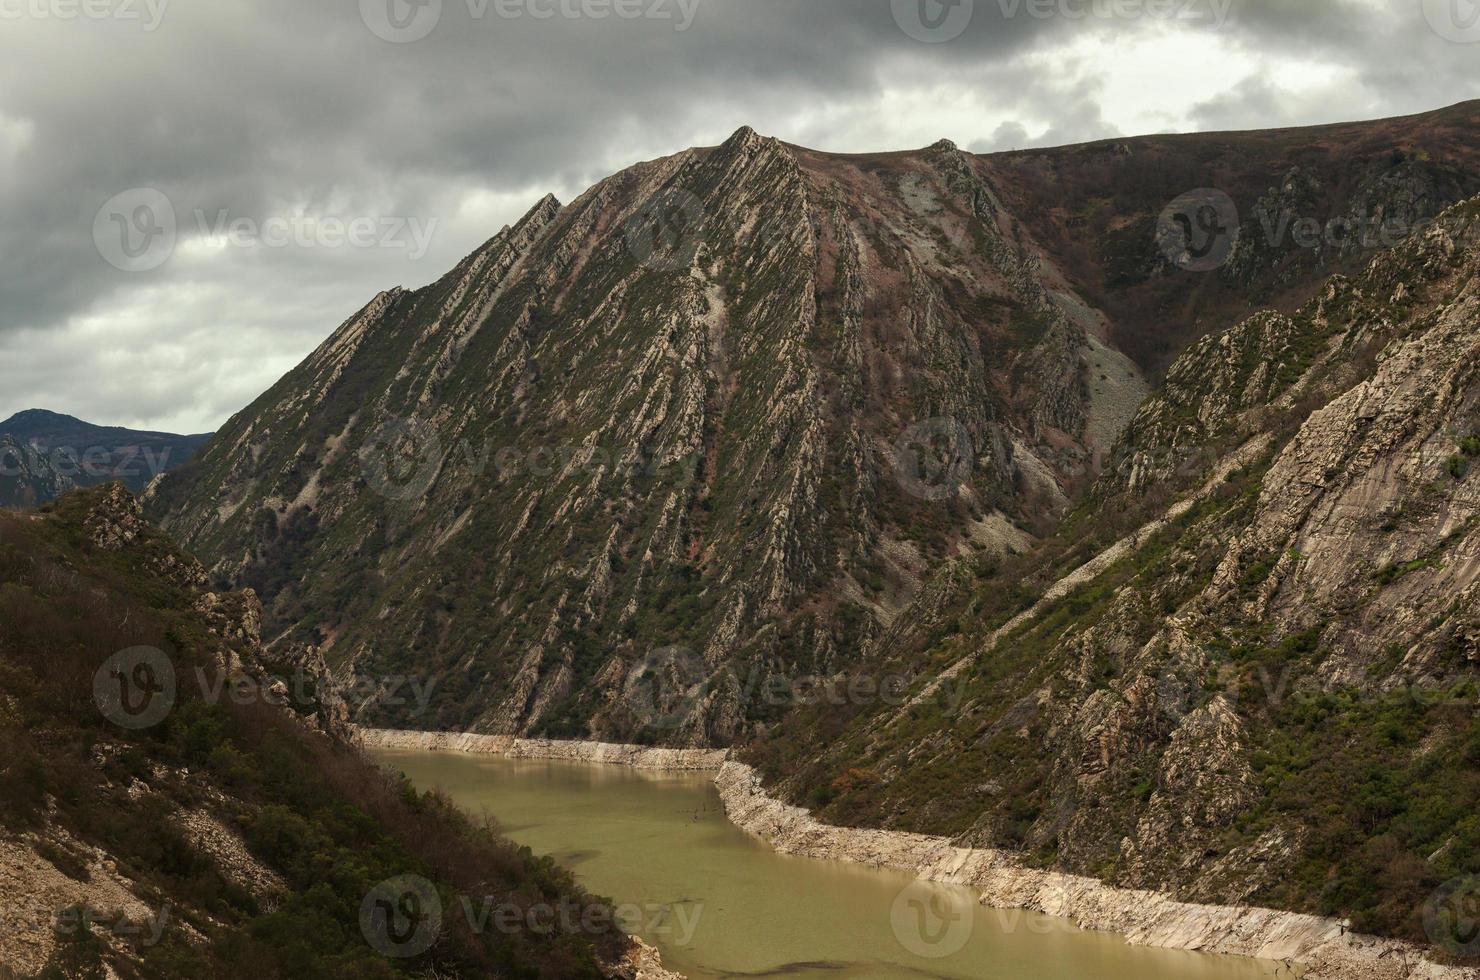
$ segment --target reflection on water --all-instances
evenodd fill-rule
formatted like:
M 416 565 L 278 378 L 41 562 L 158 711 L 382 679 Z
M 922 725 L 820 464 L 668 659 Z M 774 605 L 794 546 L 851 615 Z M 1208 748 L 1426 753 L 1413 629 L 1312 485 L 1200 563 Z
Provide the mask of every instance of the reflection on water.
M 1273 963 L 1133 947 L 1108 934 L 1077 931 L 1069 922 L 1022 911 L 982 908 L 967 889 L 920 882 L 903 873 L 780 855 L 728 823 L 708 774 L 656 773 L 620 767 L 438 753 L 377 751 L 382 764 L 405 772 L 422 788 L 440 787 L 468 811 L 493 815 L 508 835 L 539 853 L 551 853 L 593 892 L 629 906 L 633 929 L 661 950 L 666 965 L 696 980 L 751 977 L 856 980 L 1242 980 L 1275 976 L 1282 968 Z

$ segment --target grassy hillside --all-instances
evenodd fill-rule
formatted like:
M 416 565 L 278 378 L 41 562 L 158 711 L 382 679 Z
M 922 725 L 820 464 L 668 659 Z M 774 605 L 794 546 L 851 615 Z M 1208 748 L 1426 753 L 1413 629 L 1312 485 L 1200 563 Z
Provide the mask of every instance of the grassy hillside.
M 251 596 L 205 596 L 200 567 L 142 521 L 133 499 L 116 485 L 68 494 L 35 516 L 0 515 L 0 821 L 0 868 L 7 883 L 6 940 L 0 947 L 0 974 L 100 978 L 105 965 L 122 977 L 390 978 L 396 976 L 594 978 L 627 947 L 621 932 L 474 931 L 457 911 L 461 895 L 529 908 L 534 903 L 599 905 L 548 859 L 536 858 L 461 815 L 447 802 L 382 773 L 335 733 L 333 713 L 287 665 L 263 664 L 255 632 L 257 609 Z M 377 884 L 410 875 L 429 881 L 445 913 L 431 949 L 412 957 L 383 956 L 362 911 Z M 120 714 L 105 663 L 144 647 L 165 658 L 177 682 L 171 698 L 161 669 L 153 695 L 169 710 L 155 721 L 155 701 L 121 700 L 146 711 Z M 264 694 L 277 679 L 292 686 L 284 707 Z M 217 682 L 230 678 L 238 696 L 211 697 Z

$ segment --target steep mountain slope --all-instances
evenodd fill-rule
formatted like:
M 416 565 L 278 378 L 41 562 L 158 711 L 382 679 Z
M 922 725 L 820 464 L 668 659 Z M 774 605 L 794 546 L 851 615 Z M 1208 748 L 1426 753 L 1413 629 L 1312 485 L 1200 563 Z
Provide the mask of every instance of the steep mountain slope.
M 1466 901 L 1480 868 L 1480 438 L 1480 199 L 1452 208 L 1425 234 L 1375 258 L 1357 277 L 1336 277 L 1294 314 L 1265 313 L 1195 345 L 1170 369 L 1165 389 L 1142 408 L 1092 495 L 1036 553 L 943 577 L 899 623 L 859 676 L 900 673 L 916 678 L 905 706 L 854 700 L 793 714 L 748 752 L 779 790 L 835 821 L 956 836 L 964 845 L 1010 847 L 1035 863 L 1203 902 L 1263 905 L 1351 918 L 1357 928 L 1433 944 L 1438 959 L 1474 958 Z
M 1361 269 L 1375 252 L 1415 233 L 1445 208 L 1480 192 L 1480 102 L 1472 101 L 1425 114 L 1385 120 L 1257 132 L 1184 134 L 1109 140 L 1075 146 L 997 154 L 984 158 L 1003 200 L 1066 273 L 1078 292 L 1109 317 L 1109 340 L 1157 377 L 1190 342 L 1267 306 L 1290 312 L 1308 300 L 1328 273 Z M 1204 188 L 1226 194 L 1225 237 L 1215 243 L 1204 273 L 1183 274 L 1158 245 L 1158 221 L 1173 201 Z
M 385 292 L 249 409 L 232 419 L 198 459 L 161 480 L 149 505 L 165 526 L 219 575 L 263 593 L 275 647 L 317 646 L 346 673 L 410 673 L 439 681 L 435 713 L 417 718 L 371 697 L 362 717 L 386 725 L 692 742 L 726 741 L 746 730 L 760 710 L 744 687 L 772 677 L 836 671 L 909 600 L 917 583 L 948 555 L 1017 550 L 1065 508 L 1144 395 L 1137 371 L 1097 336 L 1102 325 L 1028 245 L 970 156 L 945 143 L 914 153 L 838 158 L 787 146 L 744 129 L 724 144 L 641 165 L 601 183 L 566 208 L 549 198 L 426 290 Z M 687 695 L 685 678 L 725 673 L 678 732 L 654 723 Z
M 204 570 L 143 521 L 138 502 L 117 484 L 67 495 L 37 515 L 0 514 L 0 874 L 4 888 L 0 976 L 201 978 L 442 977 L 633 977 L 632 945 L 619 930 L 525 929 L 476 929 L 453 914 L 461 897 L 522 910 L 538 905 L 606 908 L 554 865 L 471 825 L 450 803 L 380 773 L 343 737 L 341 712 L 324 698 L 321 672 L 264 658 L 257 635 L 261 611 L 253 595 L 204 592 Z M 408 914 L 406 920 L 385 920 L 375 904 L 381 896 Z
M 1258 298 L 1309 297 L 1325 273 L 1372 254 L 1370 249 L 1257 247 L 1258 235 L 1241 235 L 1221 270 L 1179 269 L 1156 226 L 1165 204 L 1190 186 L 1222 184 L 1261 216 L 1334 208 L 1417 222 L 1480 184 L 1470 105 L 1410 120 L 1265 134 L 1155 139 L 979 158 L 943 142 L 918 152 L 839 157 L 738 131 L 726 144 L 640 165 L 599 184 L 567 208 L 548 198 L 429 288 L 385 292 L 219 434 L 200 459 L 159 481 L 150 511 L 220 577 L 263 594 L 274 649 L 319 648 L 344 676 L 407 672 L 441 684 L 433 710 L 414 716 L 372 694 L 356 710 L 369 724 L 692 744 L 729 743 L 787 711 L 794 678 L 831 675 L 916 629 L 942 587 L 968 574 L 971 556 L 1024 551 L 1082 497 L 1146 393 L 1140 370 L 1106 338 L 1119 338 L 1150 367 Z M 1293 165 L 1306 166 L 1320 192 L 1288 203 L 1280 196 Z M 1140 341 L 1153 323 L 1166 334 L 1155 352 Z
M 0 423 L 0 507 L 32 507 L 52 499 L 68 489 L 121 481 L 133 492 L 141 492 L 151 480 L 167 470 L 185 462 L 210 438 L 210 434 L 182 435 L 97 426 L 69 416 L 42 410 L 27 410 Z

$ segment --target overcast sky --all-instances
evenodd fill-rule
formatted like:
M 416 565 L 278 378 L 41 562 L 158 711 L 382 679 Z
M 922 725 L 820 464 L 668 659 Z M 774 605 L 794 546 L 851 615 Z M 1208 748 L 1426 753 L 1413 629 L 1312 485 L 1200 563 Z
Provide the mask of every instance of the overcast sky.
M 840 151 L 913 148 L 947 137 L 978 151 L 1155 132 L 1280 126 L 1408 114 L 1480 96 L 1480 0 L 952 0 L 643 0 L 0 0 L 0 416 L 40 406 L 103 423 L 189 432 L 212 430 L 271 384 L 381 288 L 427 284 L 549 191 L 566 200 L 618 168 L 694 145 L 717 144 L 743 123 L 791 142 Z

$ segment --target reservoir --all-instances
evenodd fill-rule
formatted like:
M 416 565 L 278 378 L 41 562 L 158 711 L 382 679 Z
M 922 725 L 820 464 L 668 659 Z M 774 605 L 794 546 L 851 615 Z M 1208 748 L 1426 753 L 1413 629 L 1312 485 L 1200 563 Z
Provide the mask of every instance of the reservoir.
M 665 966 L 696 980 L 766 977 L 817 980 L 1236 980 L 1292 975 L 1288 968 L 1272 962 L 1130 946 L 1114 935 L 1077 930 L 1067 921 L 1021 911 L 983 908 L 965 888 L 917 882 L 911 875 L 848 864 L 780 855 L 727 822 L 709 774 L 649 772 L 624 767 L 463 754 L 380 750 L 373 754 L 383 766 L 406 773 L 422 790 L 439 787 L 472 815 L 491 814 L 510 838 L 569 867 L 588 890 L 624 907 L 623 922 L 662 952 Z

